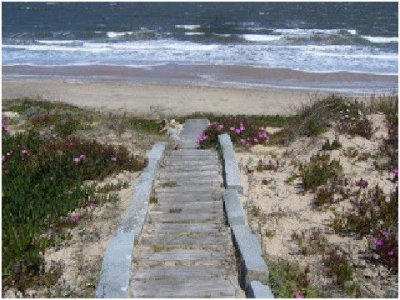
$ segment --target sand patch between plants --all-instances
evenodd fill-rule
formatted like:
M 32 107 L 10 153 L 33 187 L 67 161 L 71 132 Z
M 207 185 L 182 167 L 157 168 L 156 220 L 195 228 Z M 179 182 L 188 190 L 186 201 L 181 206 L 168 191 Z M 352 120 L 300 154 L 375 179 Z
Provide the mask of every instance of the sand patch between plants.
M 316 210 L 312 208 L 314 193 L 303 191 L 301 179 L 293 176 L 299 173 L 296 164 L 308 162 L 311 156 L 321 152 L 321 148 L 327 138 L 332 141 L 337 133 L 332 129 L 315 138 L 301 137 L 286 147 L 257 145 L 251 148 L 250 152 L 243 152 L 237 151 L 236 156 L 239 163 L 244 191 L 241 200 L 252 228 L 262 238 L 263 250 L 267 257 L 273 260 L 281 259 L 299 262 L 302 267 L 309 265 L 311 270 L 311 281 L 328 297 L 351 297 L 341 289 L 334 287 L 332 278 L 328 277 L 321 261 L 323 252 L 313 255 L 302 255 L 298 245 L 293 239 L 293 233 L 318 228 L 327 240 L 328 248 L 338 247 L 342 253 L 346 255 L 354 268 L 353 282 L 359 285 L 362 297 L 385 297 L 387 290 L 398 290 L 397 275 L 390 275 L 385 266 L 372 264 L 363 254 L 374 241 L 341 236 L 335 233 L 329 224 L 334 215 L 330 209 Z M 340 133 L 339 140 L 342 145 L 341 149 L 324 152 L 330 154 L 331 159 L 339 159 L 343 169 L 343 177 L 349 178 L 349 185 L 352 190 L 358 189 L 355 182 L 362 178 L 368 181 L 369 187 L 379 185 L 387 195 L 395 189 L 395 185 L 389 180 L 392 175 L 388 172 L 379 171 L 374 167 L 373 160 L 370 156 L 379 152 L 379 146 L 387 132 L 384 115 L 380 114 L 368 115 L 376 130 L 370 140 L 360 137 L 351 137 Z M 269 170 L 257 171 L 257 164 L 259 160 L 277 167 L 277 171 Z M 350 205 L 349 200 L 345 200 L 331 206 L 339 210 Z M 356 149 L 358 153 L 354 158 L 346 156 L 348 148 Z

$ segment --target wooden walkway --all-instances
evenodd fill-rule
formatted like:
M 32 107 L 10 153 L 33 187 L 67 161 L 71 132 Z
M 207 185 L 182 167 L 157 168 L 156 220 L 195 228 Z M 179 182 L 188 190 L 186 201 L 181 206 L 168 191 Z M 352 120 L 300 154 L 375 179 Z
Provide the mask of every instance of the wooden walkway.
M 210 297 L 242 297 L 243 293 L 239 286 L 235 258 L 230 229 L 225 223 L 222 198 L 222 183 L 221 168 L 215 151 L 197 149 L 197 137 L 207 126 L 208 120 L 187 120 L 181 136 L 181 145 L 180 149 L 167 152 L 161 164 L 155 185 L 155 196 L 157 203 L 151 206 L 142 234 L 135 248 L 133 271 L 129 289 L 129 297 L 146 297 L 150 298 L 181 297 L 201 298 Z

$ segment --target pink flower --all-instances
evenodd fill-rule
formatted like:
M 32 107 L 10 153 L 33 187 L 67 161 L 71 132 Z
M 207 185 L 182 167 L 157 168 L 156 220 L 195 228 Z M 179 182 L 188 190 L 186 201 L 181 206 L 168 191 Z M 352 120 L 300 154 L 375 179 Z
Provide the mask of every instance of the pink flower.
M 24 149 L 22 151 L 21 149 L 21 154 L 25 155 L 28 154 L 28 150 Z
M 91 210 L 95 210 L 96 208 L 96 204 L 95 203 L 91 203 L 90 202 L 89 207 Z
M 392 250 L 388 252 L 387 255 L 390 256 L 394 256 L 394 251 Z
M 72 160 L 76 163 L 74 164 L 79 164 L 80 160 L 80 158 L 78 157 L 76 157 Z
M 258 139 L 256 138 L 254 138 L 254 142 L 257 143 L 258 143 Z
M 242 139 L 240 140 L 241 144 L 244 144 L 242 145 L 246 144 L 246 140 L 245 139 Z
M 75 222 L 79 221 L 80 215 L 78 212 L 74 211 L 70 214 L 71 221 L 72 220 L 74 222 Z
M 220 124 L 217 126 L 218 130 L 222 130 L 224 127 L 224 125 L 222 124 Z
M 86 156 L 82 154 L 79 156 L 80 161 L 82 161 L 86 160 Z
M 396 166 L 392 171 L 393 174 L 396 178 L 398 175 L 398 169 Z
M 204 132 L 200 134 L 197 139 L 199 143 L 200 142 L 204 142 L 203 141 L 207 140 L 208 137 L 207 136 L 205 133 L 206 132 Z
M 111 157 L 111 161 L 116 162 L 117 161 L 117 157 L 113 156 Z
M 235 128 L 234 127 L 230 127 L 231 132 L 232 131 L 235 131 Z
M 6 156 L 11 156 L 13 152 L 14 151 L 7 151 L 6 154 Z
M 240 134 L 241 132 L 241 130 L 239 129 L 235 129 L 236 134 Z
M 5 118 L 3 118 L 2 124 L 2 128 L 8 135 L 10 132 L 10 127 L 6 122 Z
M 299 293 L 301 292 L 295 291 L 293 296 L 295 297 L 293 298 L 302 298 L 302 295 Z
M 376 246 L 378 246 L 378 247 L 383 245 L 383 240 L 379 239 L 377 239 L 376 242 Z

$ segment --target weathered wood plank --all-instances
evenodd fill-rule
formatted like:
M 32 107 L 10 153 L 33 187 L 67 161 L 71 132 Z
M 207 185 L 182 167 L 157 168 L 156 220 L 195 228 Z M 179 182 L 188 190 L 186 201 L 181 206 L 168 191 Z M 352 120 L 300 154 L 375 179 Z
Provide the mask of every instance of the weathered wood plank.
M 222 260 L 225 258 L 226 254 L 222 252 L 209 251 L 203 250 L 181 249 L 176 250 L 166 251 L 156 253 L 139 253 L 137 257 L 138 260 L 161 261 L 188 261 L 209 260 Z
M 178 214 L 180 213 L 172 214 L 162 214 L 149 213 L 148 220 L 153 223 L 157 222 L 164 223 L 188 223 L 186 224 L 195 223 L 219 223 L 223 222 L 223 213 L 202 212 L 204 213 L 192 214 Z
M 146 236 L 142 236 L 141 243 L 144 245 L 219 245 L 223 244 L 225 245 L 230 242 L 231 238 L 225 234 L 218 233 L 212 235 L 208 234 L 206 235 L 202 234 L 201 236 L 197 235 L 191 236 L 193 235 L 186 235 L 180 236 L 168 235 Z
M 202 224 L 148 224 L 143 232 L 148 233 L 166 233 L 189 232 L 194 232 L 192 233 L 200 232 L 211 233 L 209 234 L 220 232 L 226 228 L 223 224 L 216 224 L 204 223 Z

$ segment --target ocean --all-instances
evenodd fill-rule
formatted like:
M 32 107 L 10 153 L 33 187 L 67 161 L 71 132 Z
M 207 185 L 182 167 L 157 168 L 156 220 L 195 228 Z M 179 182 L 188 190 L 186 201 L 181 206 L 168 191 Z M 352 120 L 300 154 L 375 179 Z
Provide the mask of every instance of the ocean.
M 242 66 L 258 68 L 275 68 L 317 73 L 346 72 L 398 76 L 398 3 L 345 3 L 283 3 L 126 3 L 3 3 L 3 35 L 2 54 L 3 66 L 9 67 L 22 66 L 120 66 L 136 68 L 149 68 L 168 65 L 193 65 Z

